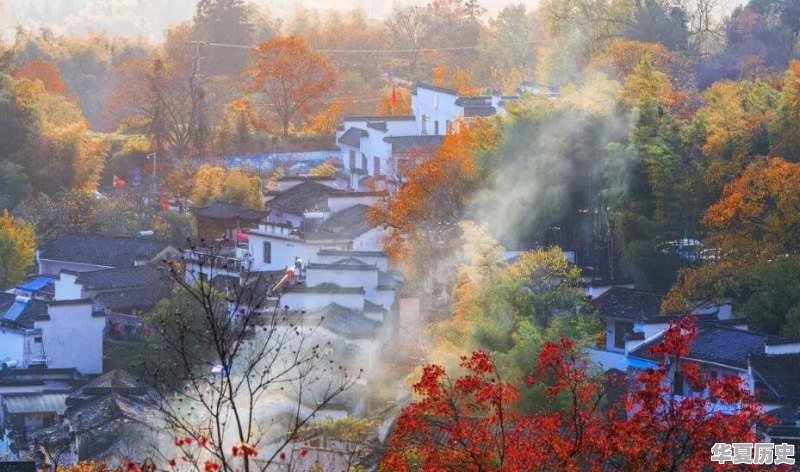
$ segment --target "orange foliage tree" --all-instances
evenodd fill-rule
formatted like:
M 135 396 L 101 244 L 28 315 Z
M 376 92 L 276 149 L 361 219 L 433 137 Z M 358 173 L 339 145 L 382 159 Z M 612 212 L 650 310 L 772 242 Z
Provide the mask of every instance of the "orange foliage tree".
M 45 90 L 50 93 L 59 94 L 64 94 L 67 89 L 66 83 L 63 79 L 58 65 L 49 61 L 39 59 L 28 64 L 20 68 L 15 75 L 18 78 L 24 78 L 32 80 L 40 80 L 44 85 Z
M 704 223 L 711 229 L 703 244 L 714 252 L 713 256 L 703 267 L 681 271 L 678 283 L 673 287 L 664 305 L 670 311 L 678 311 L 687 308 L 686 303 L 724 294 L 734 288 L 735 274 L 739 271 L 772 259 L 800 253 L 800 174 L 800 163 L 792 163 L 778 157 L 758 159 L 749 165 L 737 179 L 725 187 L 722 198 L 710 207 L 704 217 Z
M 460 95 L 467 96 L 476 96 L 480 94 L 480 90 L 476 83 L 476 79 L 472 73 L 463 69 L 459 68 L 452 70 L 446 66 L 442 65 L 433 69 L 433 81 L 435 86 L 450 88 L 457 91 Z
M 307 116 L 313 109 L 315 105 L 332 87 L 336 80 L 336 72 L 330 61 L 324 56 L 309 48 L 303 39 L 297 36 L 287 36 L 274 38 L 263 42 L 255 48 L 254 53 L 257 62 L 252 70 L 252 82 L 253 90 L 266 96 L 269 106 L 281 122 L 284 137 L 288 136 L 290 124 L 295 120 Z
M 391 256 L 402 263 L 412 281 L 421 282 L 425 276 L 433 276 L 433 266 L 444 258 L 460 234 L 458 222 L 468 201 L 481 182 L 479 159 L 483 146 L 494 146 L 497 141 L 497 131 L 489 121 L 480 120 L 470 125 L 461 122 L 456 132 L 445 136 L 443 145 L 409 171 L 407 177 L 402 176 L 397 192 L 370 208 L 369 217 L 374 223 L 389 228 L 389 232 L 384 242 L 384 246 Z

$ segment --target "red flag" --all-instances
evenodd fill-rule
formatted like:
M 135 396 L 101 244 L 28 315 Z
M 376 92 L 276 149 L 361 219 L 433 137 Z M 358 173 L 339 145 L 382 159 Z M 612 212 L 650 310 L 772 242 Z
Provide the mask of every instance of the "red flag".
M 396 86 L 394 83 L 392 87 L 391 103 L 392 115 L 394 112 L 395 107 L 396 109 L 397 103 L 397 99 L 398 99 L 396 91 Z

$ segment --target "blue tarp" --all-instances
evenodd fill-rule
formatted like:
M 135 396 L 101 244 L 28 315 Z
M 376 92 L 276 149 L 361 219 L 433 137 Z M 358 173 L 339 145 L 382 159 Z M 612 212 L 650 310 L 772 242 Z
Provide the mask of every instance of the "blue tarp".
M 632 357 L 628 356 L 626 360 L 629 366 L 636 369 L 649 369 L 654 368 L 658 366 L 658 364 L 654 362 Z
M 37 292 L 41 290 L 45 287 L 54 283 L 54 279 L 47 277 L 37 277 L 23 284 L 16 286 L 16 289 L 31 292 Z

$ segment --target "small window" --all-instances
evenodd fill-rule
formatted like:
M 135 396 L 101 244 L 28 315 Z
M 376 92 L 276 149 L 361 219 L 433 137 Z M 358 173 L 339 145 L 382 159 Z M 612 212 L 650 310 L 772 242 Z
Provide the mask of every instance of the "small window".
M 429 118 L 426 114 L 422 116 L 421 125 L 421 134 L 423 135 L 427 135 L 428 133 L 428 126 Z
M 435 121 L 434 122 L 434 135 L 439 135 L 439 121 L 437 120 Z
M 37 343 L 42 343 L 42 336 L 38 336 L 34 337 L 34 342 Z
M 373 167 L 374 175 L 376 176 L 380 176 L 381 174 L 381 162 L 379 157 L 378 156 L 374 156 L 373 161 Z
M 268 264 L 271 263 L 271 243 L 269 242 L 264 242 L 263 245 L 264 254 L 263 255 L 263 262 Z
M 676 373 L 674 378 L 673 389 L 673 393 L 676 395 L 684 396 L 684 376 L 680 373 Z
M 349 150 L 349 167 L 351 170 L 355 170 L 356 166 L 356 157 L 355 150 Z
M 368 160 L 366 155 L 362 153 L 362 170 L 363 170 L 368 173 Z

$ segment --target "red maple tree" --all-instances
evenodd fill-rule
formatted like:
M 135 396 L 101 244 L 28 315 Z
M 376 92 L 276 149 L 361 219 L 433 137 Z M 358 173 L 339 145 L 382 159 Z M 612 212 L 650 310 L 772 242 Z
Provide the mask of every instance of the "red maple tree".
M 405 408 L 389 441 L 389 451 L 382 463 L 384 470 L 403 471 L 602 471 L 609 470 L 632 471 L 700 471 L 716 465 L 710 461 L 711 447 L 717 442 L 756 442 L 759 438 L 755 425 L 771 423 L 740 377 L 708 378 L 696 364 L 684 359 L 697 332 L 693 320 L 688 318 L 670 325 L 661 343 L 652 352 L 664 358 L 656 368 L 644 370 L 633 377 L 618 401 L 608 401 L 611 382 L 593 376 L 585 357 L 573 341 L 563 338 L 545 345 L 526 383 L 543 383 L 550 398 L 566 399 L 567 409 L 523 416 L 515 411 L 514 404 L 519 398 L 518 387 L 502 379 L 488 354 L 480 351 L 462 359 L 463 375 L 452 379 L 441 366 L 426 365 L 421 380 L 412 387 L 421 399 Z M 713 402 L 702 396 L 677 396 L 672 394 L 672 378 L 679 370 L 697 392 L 710 392 Z

